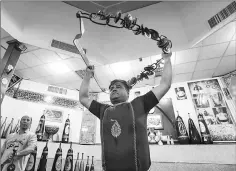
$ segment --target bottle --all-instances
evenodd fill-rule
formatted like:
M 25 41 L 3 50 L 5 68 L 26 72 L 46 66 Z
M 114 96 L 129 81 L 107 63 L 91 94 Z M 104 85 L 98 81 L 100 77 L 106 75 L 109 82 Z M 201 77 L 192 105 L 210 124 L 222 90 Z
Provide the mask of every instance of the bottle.
M 85 153 L 82 153 L 82 159 L 81 157 L 80 167 L 79 171 L 84 171 L 84 167 L 83 154 Z
M 168 134 L 167 137 L 167 145 L 170 145 L 170 138 Z
M 73 155 L 72 142 L 70 144 L 70 148 L 68 150 L 66 158 L 64 167 L 64 171 L 73 171 Z
M 79 153 L 77 153 L 77 157 L 75 165 L 74 171 L 79 171 Z
M 34 171 L 35 169 L 36 160 L 37 154 L 37 145 L 34 150 L 30 155 L 29 159 L 27 163 L 25 171 Z
M 17 133 L 19 129 L 20 123 L 20 118 L 17 123 L 10 133 Z
M 170 138 L 170 144 L 173 145 L 174 145 L 174 141 L 171 135 Z
M 90 171 L 95 171 L 94 166 L 93 160 L 94 156 L 92 156 L 92 162 L 90 167 Z
M 89 171 L 89 156 L 87 156 L 87 165 L 86 163 L 85 171 Z
M 40 119 L 38 126 L 35 133 L 36 133 L 37 137 L 38 142 L 39 141 L 42 141 L 43 137 L 44 130 L 45 124 L 45 115 L 43 114 Z
M 51 171 L 61 171 L 62 169 L 62 154 L 61 141 L 55 155 L 52 168 Z
M 48 150 L 48 142 L 47 140 L 46 146 L 44 148 L 39 162 L 37 171 L 46 171 L 47 166 L 47 162 Z
M 160 132 L 160 139 L 158 143 L 158 145 L 163 145 L 162 138 L 162 132 Z
M 10 123 L 10 125 L 9 123 L 2 137 L 3 138 L 7 138 L 11 131 L 13 126 L 14 119 L 13 117 Z
M 201 139 L 197 129 L 196 128 L 194 123 L 190 116 L 190 113 L 188 113 L 189 117 L 188 123 L 189 127 L 189 131 L 190 141 L 191 144 L 199 144 L 201 143 Z
M 10 160 L 10 164 L 8 165 L 6 170 L 9 171 L 15 171 L 15 167 L 14 160 L 13 160 L 15 155 L 16 155 L 17 150 L 15 149 L 19 147 L 17 146 L 18 147 L 15 146 L 13 150 L 12 158 Z M 1 168 L 1 170 L 2 170 L 2 169 Z
M 182 118 L 183 117 L 179 116 L 179 112 L 177 111 L 176 126 L 177 134 L 179 143 L 182 144 L 189 144 L 189 138 L 188 133 Z
M 213 143 L 209 130 L 202 114 L 200 112 L 198 115 L 198 119 L 200 131 L 202 138 L 202 143 L 205 144 L 211 144 Z
M 68 118 L 66 120 L 63 132 L 62 138 L 62 142 L 64 143 L 68 143 L 69 141 L 70 127 L 70 122 L 69 115 L 68 113 Z
M 4 131 L 5 133 L 6 123 L 7 117 L 6 117 L 2 125 L 1 126 L 1 138 L 2 138 Z

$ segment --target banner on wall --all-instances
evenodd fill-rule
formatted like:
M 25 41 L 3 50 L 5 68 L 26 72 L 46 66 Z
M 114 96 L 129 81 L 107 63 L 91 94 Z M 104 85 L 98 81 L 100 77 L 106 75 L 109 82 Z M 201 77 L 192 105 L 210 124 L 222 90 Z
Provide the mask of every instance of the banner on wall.
M 80 144 L 95 144 L 96 142 L 96 131 L 97 121 L 97 117 L 95 116 L 90 112 L 86 109 L 83 113 L 82 124 L 81 123 L 80 137 L 80 141 L 79 139 Z M 98 94 L 89 94 L 89 98 L 95 100 L 99 99 L 98 98 Z
M 96 126 L 97 120 L 96 116 L 95 116 L 90 112 L 87 110 L 83 112 L 83 117 L 81 126 L 80 135 L 80 144 L 95 144 L 96 142 Z
M 207 80 L 192 82 L 188 83 L 188 84 L 194 105 L 197 115 L 202 114 L 206 122 L 213 140 L 214 141 L 236 141 L 236 135 L 235 126 L 232 121 L 232 115 L 223 96 L 223 93 L 217 79 L 210 79 L 212 80 Z

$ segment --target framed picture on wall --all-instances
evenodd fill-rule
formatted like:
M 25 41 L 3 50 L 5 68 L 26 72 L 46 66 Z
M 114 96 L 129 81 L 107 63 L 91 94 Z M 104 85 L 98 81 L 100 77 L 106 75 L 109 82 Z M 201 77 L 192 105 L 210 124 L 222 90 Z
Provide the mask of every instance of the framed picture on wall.
M 164 128 L 163 123 L 163 119 L 161 113 L 157 113 L 155 114 L 148 114 L 147 119 L 147 128 L 153 128 L 159 130 L 163 130 Z
M 187 98 L 184 87 L 179 87 L 175 88 L 175 89 L 177 100 L 183 100 L 187 99 Z
M 47 121 L 61 123 L 63 122 L 63 112 L 61 110 L 53 109 L 45 109 L 44 112 L 45 116 L 45 120 Z

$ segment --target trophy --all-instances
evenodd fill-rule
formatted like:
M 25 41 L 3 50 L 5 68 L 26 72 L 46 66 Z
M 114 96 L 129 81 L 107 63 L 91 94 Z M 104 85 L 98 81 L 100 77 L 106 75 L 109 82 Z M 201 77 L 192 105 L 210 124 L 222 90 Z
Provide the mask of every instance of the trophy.
M 45 131 L 48 135 L 48 140 L 51 141 L 52 141 L 52 139 L 53 135 L 57 133 L 59 130 L 59 126 L 53 125 L 45 125 Z

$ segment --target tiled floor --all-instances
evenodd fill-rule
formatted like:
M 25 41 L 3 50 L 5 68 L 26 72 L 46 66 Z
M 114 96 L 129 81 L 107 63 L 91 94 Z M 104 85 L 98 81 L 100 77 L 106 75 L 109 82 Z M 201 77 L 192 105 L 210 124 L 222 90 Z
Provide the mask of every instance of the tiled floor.
M 164 163 L 152 162 L 151 169 L 150 171 L 236 171 L 236 165 L 231 165 L 213 164 L 204 164 L 186 163 Z M 101 161 L 94 161 L 95 171 L 102 171 L 101 165 Z M 47 171 L 51 171 L 51 168 L 53 163 L 53 159 L 48 159 L 47 166 Z M 39 159 L 38 159 L 36 163 L 36 167 L 35 170 L 37 170 Z M 64 168 L 64 161 L 65 163 L 64 159 L 63 162 L 62 167 L 63 165 L 62 171 Z M 74 163 L 75 165 L 75 161 L 74 159 Z M 86 161 L 84 161 L 85 163 L 86 165 Z

